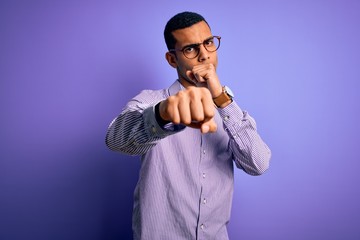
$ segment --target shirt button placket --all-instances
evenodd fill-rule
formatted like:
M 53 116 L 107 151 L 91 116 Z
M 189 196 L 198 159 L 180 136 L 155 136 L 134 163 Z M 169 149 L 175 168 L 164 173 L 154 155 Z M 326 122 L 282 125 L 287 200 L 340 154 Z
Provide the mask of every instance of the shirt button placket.
M 203 222 L 202 224 L 200 219 L 199 218 L 201 225 L 200 223 L 200 227 L 199 225 L 201 231 L 205 231 L 206 226 L 205 225 Z M 206 150 L 203 148 L 201 152 L 202 154 L 202 158 L 203 160 L 206 156 Z M 201 201 L 202 205 L 205 205 L 207 203 L 207 199 L 204 197 L 203 196 Z M 201 173 L 201 177 L 204 181 L 206 177 L 206 173 L 203 171 L 199 172 Z M 202 212 L 204 211 L 203 207 L 201 207 L 199 208 L 203 210 L 199 210 Z M 201 213 L 200 215 L 202 215 Z M 203 239 L 202 237 L 201 239 Z

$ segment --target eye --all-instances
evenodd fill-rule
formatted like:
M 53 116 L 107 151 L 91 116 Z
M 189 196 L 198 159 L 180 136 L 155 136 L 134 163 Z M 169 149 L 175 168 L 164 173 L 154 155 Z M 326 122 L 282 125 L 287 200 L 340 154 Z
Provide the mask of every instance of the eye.
M 194 48 L 196 47 L 191 46 L 184 48 L 183 52 L 184 51 L 186 53 L 191 53 L 197 50 Z
M 214 42 L 213 37 L 212 39 L 206 40 L 204 44 L 207 46 L 213 46 L 214 44 Z

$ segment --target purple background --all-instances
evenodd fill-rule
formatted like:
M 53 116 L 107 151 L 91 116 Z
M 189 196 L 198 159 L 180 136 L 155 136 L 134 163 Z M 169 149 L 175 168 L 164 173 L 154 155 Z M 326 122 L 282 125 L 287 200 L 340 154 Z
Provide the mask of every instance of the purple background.
M 249 111 L 258 122 L 258 130 L 273 152 L 271 169 L 262 177 L 251 177 L 240 171 L 236 172 L 234 200 L 229 231 L 231 239 L 281 239 L 360 239 L 359 135 L 360 97 L 358 93 L 360 85 L 360 1 L 309 1 L 287 1 L 283 0 L 259 1 L 125 1 L 2 1 L 0 5 L 0 137 L 0 239 L 131 239 L 132 193 L 137 180 L 139 161 L 137 157 L 130 157 L 109 151 L 104 144 L 105 132 L 108 124 L 121 110 L 127 100 L 145 88 L 155 89 L 168 87 L 176 78 L 175 71 L 165 62 L 164 55 L 166 51 L 162 33 L 166 21 L 176 13 L 185 10 L 198 11 L 204 15 L 212 26 L 213 33 L 222 36 L 222 45 L 219 51 L 219 75 L 223 83 L 231 86 L 241 107 Z

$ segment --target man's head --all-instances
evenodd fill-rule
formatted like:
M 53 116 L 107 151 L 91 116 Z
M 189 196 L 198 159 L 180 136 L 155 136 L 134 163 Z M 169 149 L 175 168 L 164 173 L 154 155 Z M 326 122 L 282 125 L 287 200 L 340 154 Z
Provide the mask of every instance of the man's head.
M 176 48 L 175 47 L 175 45 L 177 41 L 174 37 L 172 33 L 177 30 L 186 28 L 191 26 L 202 21 L 206 22 L 207 23 L 203 16 L 199 14 L 192 12 L 183 12 L 177 14 L 170 19 L 165 26 L 164 35 L 165 40 L 168 50 Z
M 165 28 L 164 34 L 166 43 L 169 51 L 166 54 L 166 59 L 172 67 L 176 68 L 180 82 L 184 84 L 188 84 L 197 85 L 197 81 L 194 80 L 193 69 L 196 66 L 204 64 L 212 64 L 216 70 L 218 60 L 216 50 L 220 43 L 220 38 L 212 35 L 210 27 L 204 18 L 200 14 L 189 12 L 184 12 L 176 15 L 169 20 Z

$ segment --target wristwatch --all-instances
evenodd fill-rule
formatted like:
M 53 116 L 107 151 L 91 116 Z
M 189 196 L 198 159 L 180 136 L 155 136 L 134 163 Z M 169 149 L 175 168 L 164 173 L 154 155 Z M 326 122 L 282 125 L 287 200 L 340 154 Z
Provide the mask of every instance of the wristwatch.
M 223 86 L 221 94 L 215 98 L 213 98 L 213 100 L 216 106 L 219 107 L 230 100 L 232 101 L 234 95 L 230 88 L 226 86 Z

